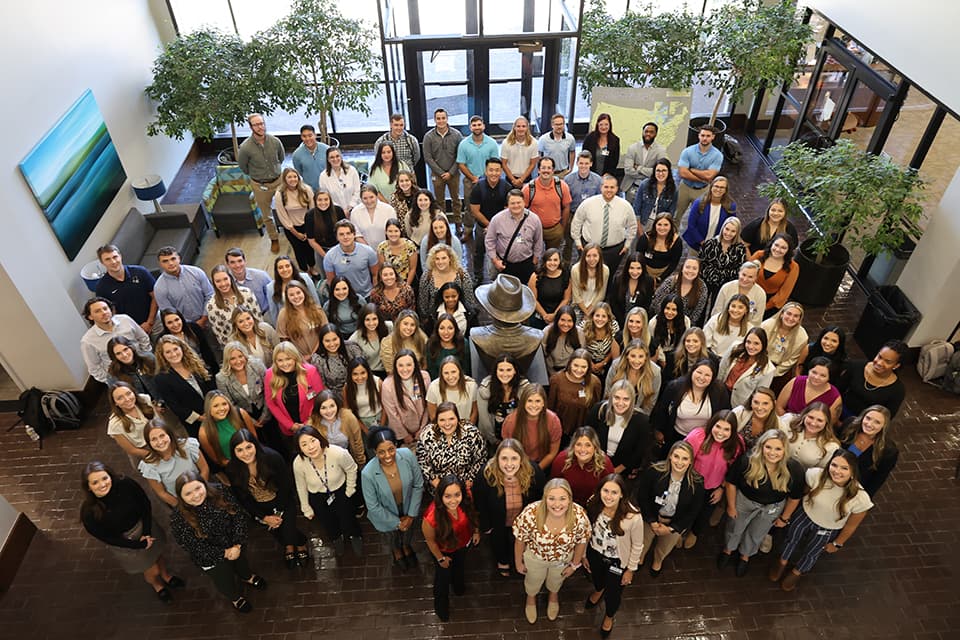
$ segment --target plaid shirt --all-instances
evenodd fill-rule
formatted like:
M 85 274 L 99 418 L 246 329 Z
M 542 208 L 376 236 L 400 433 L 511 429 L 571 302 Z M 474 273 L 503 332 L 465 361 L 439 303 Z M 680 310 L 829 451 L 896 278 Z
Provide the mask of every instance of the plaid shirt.
M 404 132 L 398 140 L 392 138 L 389 131 L 378 138 L 374 146 L 377 147 L 383 142 L 388 141 L 394 145 L 395 155 L 397 159 L 412 169 L 420 159 L 421 153 L 418 140 L 409 133 Z

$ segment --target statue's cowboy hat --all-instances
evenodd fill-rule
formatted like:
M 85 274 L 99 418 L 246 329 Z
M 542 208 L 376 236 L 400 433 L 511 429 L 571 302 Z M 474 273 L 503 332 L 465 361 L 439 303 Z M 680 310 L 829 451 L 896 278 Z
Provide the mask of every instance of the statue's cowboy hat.
M 505 274 L 498 274 L 492 284 L 479 286 L 476 291 L 476 298 L 484 309 L 496 320 L 509 323 L 521 323 L 532 315 L 535 309 L 535 300 L 532 290 L 521 283 L 517 277 Z

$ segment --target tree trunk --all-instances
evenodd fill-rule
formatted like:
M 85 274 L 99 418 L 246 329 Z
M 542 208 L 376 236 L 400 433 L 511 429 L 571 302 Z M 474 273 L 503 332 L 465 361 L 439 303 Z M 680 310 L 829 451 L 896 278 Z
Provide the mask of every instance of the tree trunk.
M 709 126 L 713 126 L 716 120 L 722 100 L 726 95 L 724 91 L 720 91 L 718 95 L 708 123 Z
M 231 122 L 231 126 L 232 142 L 234 154 L 234 160 L 239 162 L 239 147 L 236 129 L 236 124 L 233 122 Z

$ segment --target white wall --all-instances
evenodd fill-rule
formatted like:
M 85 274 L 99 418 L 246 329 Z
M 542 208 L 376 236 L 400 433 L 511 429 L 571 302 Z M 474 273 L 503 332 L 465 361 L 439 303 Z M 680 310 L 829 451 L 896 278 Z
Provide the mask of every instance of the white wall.
M 2 232 L 0 238 L 0 300 L 4 301 L 1 317 L 4 329 L 0 334 L 0 353 L 9 372 L 23 386 L 80 388 L 88 377 L 79 352 L 79 340 L 87 326 L 78 313 L 89 294 L 78 275 L 82 265 L 96 258 L 95 247 L 108 242 L 131 206 L 150 207 L 137 201 L 129 185 L 130 179 L 145 174 L 160 174 L 169 185 L 188 152 L 191 142 L 147 137 L 144 131 L 153 111 L 142 90 L 150 83 L 152 63 L 160 49 L 161 40 L 173 34 L 161 0 L 80 0 L 76 2 L 33 0 L 8 7 L 6 18 L 0 25 L 0 55 L 5 62 L 0 71 L 0 84 L 7 92 L 0 106 L 0 119 L 3 123 L 5 157 L 0 168 L 0 191 L 4 196 Z M 69 262 L 17 168 L 18 163 L 88 87 L 92 90 L 129 178 L 74 261 Z
M 960 113 L 960 85 L 955 81 L 956 75 L 955 65 L 960 53 L 960 41 L 955 30 L 960 23 L 960 3 L 955 0 L 914 0 L 908 3 L 897 0 L 875 0 L 864 2 L 856 2 L 849 0 L 800 0 L 806 5 L 820 12 L 937 99 Z
M 907 4 L 891 0 L 876 0 L 864 3 L 847 0 L 807 0 L 806 4 L 820 12 L 932 96 L 955 111 L 960 112 L 960 85 L 956 81 L 955 63 L 960 57 L 960 41 L 955 34 L 960 21 L 960 3 L 955 0 L 915 0 Z M 918 246 L 897 283 L 922 314 L 922 321 L 907 339 L 910 346 L 920 346 L 934 339 L 947 339 L 960 318 L 960 302 L 955 294 L 960 276 L 960 256 L 957 251 L 960 241 L 960 172 L 958 172 L 944 194 Z

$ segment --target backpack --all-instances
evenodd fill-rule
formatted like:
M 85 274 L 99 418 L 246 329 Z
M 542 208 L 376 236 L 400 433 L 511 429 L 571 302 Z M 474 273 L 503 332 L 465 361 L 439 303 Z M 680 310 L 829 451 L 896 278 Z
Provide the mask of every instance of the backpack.
M 44 392 L 41 398 L 41 406 L 43 413 L 52 424 L 54 430 L 72 430 L 80 428 L 82 408 L 80 403 L 76 396 L 68 391 L 54 391 Z
M 956 395 L 960 395 L 960 350 L 954 349 L 954 352 L 949 361 L 946 373 L 940 381 L 940 387 L 944 390 Z
M 54 431 L 54 425 L 43 409 L 42 400 L 45 392 L 35 387 L 22 392 L 19 397 L 17 414 L 20 420 L 12 426 L 24 424 L 30 437 L 34 439 L 42 438 Z M 29 433 L 32 428 L 34 434 Z
M 526 204 L 528 209 L 535 196 L 536 186 L 538 179 L 535 179 L 528 183 L 528 196 Z M 561 180 L 554 175 L 553 181 L 559 200 L 562 204 L 563 198 Z
M 951 343 L 941 340 L 935 340 L 921 347 L 917 363 L 917 370 L 923 382 L 930 382 L 944 376 L 950 370 L 951 359 L 954 355 L 955 349 Z

